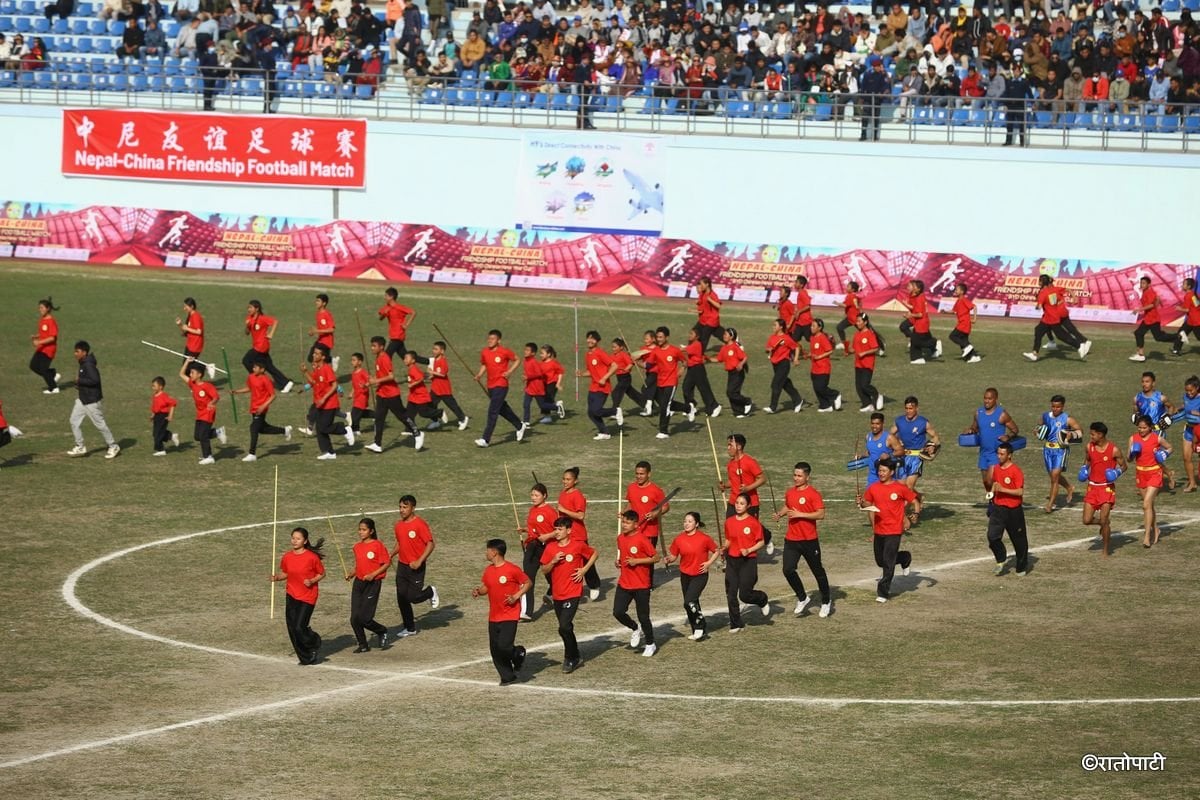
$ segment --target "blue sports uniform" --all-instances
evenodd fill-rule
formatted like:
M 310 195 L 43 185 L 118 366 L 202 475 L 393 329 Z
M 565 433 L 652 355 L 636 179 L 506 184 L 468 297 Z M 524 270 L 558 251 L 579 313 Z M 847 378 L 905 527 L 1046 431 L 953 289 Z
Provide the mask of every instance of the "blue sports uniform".
M 881 458 L 891 457 L 892 451 L 887 442 L 889 435 L 888 430 L 882 430 L 877 438 L 868 432 L 866 439 L 866 447 L 869 464 L 866 485 L 869 486 L 878 481 L 875 466 Z M 893 476 L 897 478 L 902 477 L 903 469 L 899 469 Z
M 1185 441 L 1189 443 L 1193 442 L 1193 435 L 1192 430 L 1195 425 L 1200 423 L 1200 392 L 1194 397 L 1190 398 L 1184 393 L 1180 405 L 1180 409 L 1184 415 L 1183 421 L 1185 424 L 1183 435 Z
M 927 432 L 928 420 L 920 415 L 911 420 L 904 416 L 897 417 L 894 423 L 898 437 L 905 450 L 904 467 L 903 472 L 904 476 L 922 476 L 924 462 L 919 456 L 928 441 Z
M 1048 473 L 1058 470 L 1065 470 L 1067 465 L 1070 450 L 1068 445 L 1062 443 L 1062 432 L 1067 430 L 1069 416 L 1065 410 L 1056 417 L 1049 411 L 1042 413 L 1042 423 L 1048 430 L 1043 446 L 1043 456 L 1045 468 Z
M 1165 411 L 1165 399 L 1161 391 L 1155 390 L 1148 395 L 1140 392 L 1134 398 L 1138 414 L 1148 416 L 1153 424 L 1157 424 Z
M 975 415 L 980 445 L 980 450 L 978 458 L 978 468 L 983 471 L 998 463 L 997 448 L 1001 437 L 1008 432 L 1007 426 L 1000 421 L 1005 409 L 997 405 L 990 414 L 982 406 L 978 408 Z

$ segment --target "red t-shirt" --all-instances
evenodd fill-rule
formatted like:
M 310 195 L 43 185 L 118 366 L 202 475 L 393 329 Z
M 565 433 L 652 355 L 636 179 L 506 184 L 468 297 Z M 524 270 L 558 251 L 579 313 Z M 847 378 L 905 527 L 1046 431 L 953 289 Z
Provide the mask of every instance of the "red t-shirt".
M 798 345 L 790 336 L 785 333 L 773 334 L 768 338 L 766 347 L 768 351 L 770 360 L 772 364 L 776 364 L 791 358 Z
M 743 348 L 735 342 L 729 342 L 723 346 L 720 352 L 720 358 L 726 371 L 732 372 L 737 370 L 739 365 L 745 358 L 745 352 Z
M 930 329 L 930 322 L 926 297 L 923 293 L 910 298 L 910 309 L 914 317 L 912 321 L 913 325 L 913 330 L 917 333 L 929 333 Z
M 777 305 L 777 318 L 784 320 L 785 329 L 790 329 L 792 319 L 795 314 L 795 304 L 790 301 L 790 292 L 781 294 L 780 299 Z
M 824 353 L 832 355 L 833 345 L 828 335 L 822 331 L 812 336 L 810 340 L 810 354 L 812 358 L 810 365 L 810 374 L 817 375 L 830 375 L 832 368 L 832 360 L 828 357 L 819 359 L 815 357 Z
M 856 322 L 861 312 L 859 308 L 857 293 L 852 291 L 846 293 L 843 301 L 844 313 L 847 320 L 852 324 Z
M 975 305 L 973 301 L 965 296 L 957 298 L 953 308 L 953 312 L 956 317 L 956 330 L 969 334 L 972 328 L 971 317 L 971 313 L 974 309 Z
M 731 501 L 735 499 L 738 494 L 744 491 L 743 487 L 756 481 L 762 474 L 762 470 L 758 462 L 752 457 L 744 454 L 727 462 L 727 475 L 731 490 L 729 496 Z M 759 506 L 759 497 L 757 489 L 750 491 L 750 506 Z
M 677 385 L 678 381 L 677 364 L 686 358 L 684 352 L 672 343 L 662 347 L 657 347 L 646 355 L 654 365 L 658 387 L 672 387 Z
M 576 488 L 568 491 L 561 492 L 557 501 L 559 505 L 574 513 L 582 513 L 586 512 L 587 499 L 579 489 Z M 583 521 L 572 520 L 570 539 L 586 542 L 588 538 L 586 526 Z
M 589 392 L 599 392 L 608 395 L 611 391 L 610 379 L 604 379 L 613 362 L 612 357 L 598 347 L 587 351 L 585 355 L 586 367 L 590 377 Z
M 335 326 L 332 314 L 327 309 L 323 309 L 316 312 L 316 327 L 318 330 L 323 329 L 333 329 Z M 325 345 L 332 350 L 334 346 L 334 333 L 318 334 L 316 341 L 321 344 Z
M 1110 484 L 1105 474 L 1107 470 L 1118 466 L 1116 459 L 1117 450 L 1114 444 L 1109 440 L 1103 448 L 1098 448 L 1093 444 L 1089 442 L 1086 449 L 1089 468 L 1089 483 L 1097 485 L 1106 485 Z
M 388 321 L 388 338 L 395 340 L 404 340 L 406 335 L 406 318 L 413 313 L 412 309 L 402 305 L 389 303 L 379 310 L 379 317 Z
M 720 322 L 719 316 L 720 312 L 718 307 L 713 306 L 709 301 L 710 296 L 714 301 L 718 299 L 715 292 L 705 292 L 698 295 L 697 302 L 698 324 L 711 327 L 719 326 Z
M 2 408 L 2 403 L 0 403 L 0 430 L 8 427 L 7 422 L 3 415 Z
M 1141 449 L 1134 459 L 1135 466 L 1140 470 L 1161 468 L 1155 456 L 1155 451 L 1160 445 L 1160 438 L 1158 434 L 1152 431 L 1149 435 L 1143 438 L 1140 434 L 1135 433 L 1129 439 L 1131 446 L 1135 441 L 1140 443 Z
M 489 622 L 512 622 L 519 621 L 521 610 L 521 602 L 506 604 L 506 598 L 514 594 L 528 579 L 522 569 L 511 562 L 505 561 L 498 566 L 489 564 L 482 573 L 481 583 L 486 587 L 489 604 Z
M 792 510 L 804 513 L 813 513 L 824 508 L 823 499 L 820 493 L 811 484 L 801 488 L 793 486 L 785 493 L 785 506 Z M 816 521 L 805 519 L 789 519 L 786 536 L 786 540 L 797 541 L 804 541 L 818 539 L 818 534 Z
M 545 376 L 541 364 L 535 356 L 524 357 L 523 368 L 525 384 L 525 394 L 534 397 L 540 397 L 545 395 Z
M 694 577 L 701 574 L 700 567 L 717 549 L 717 544 L 712 538 L 702 531 L 694 531 L 692 534 L 680 533 L 672 542 L 669 549 L 670 553 L 679 557 L 679 566 L 681 573 Z
M 444 355 L 435 357 L 430 365 L 432 370 L 435 374 L 432 379 L 431 384 L 432 394 L 439 396 L 447 396 L 452 394 L 452 389 L 450 380 L 448 376 L 448 361 Z
M 705 362 L 703 348 L 699 339 L 688 343 L 685 349 L 686 367 L 702 366 Z
M 246 385 L 250 391 L 250 414 L 255 415 L 263 412 L 264 405 L 274 392 L 274 381 L 267 373 L 257 374 L 253 373 L 247 376 Z
M 806 327 L 810 325 L 812 321 L 811 304 L 811 298 L 807 289 L 798 289 L 795 304 L 797 310 L 802 310 L 796 320 L 795 326 L 802 326 Z
M 315 583 L 307 587 L 303 582 L 324 574 L 323 562 L 315 552 L 305 549 L 298 553 L 290 549 L 282 555 L 280 562 L 280 571 L 286 574 L 286 594 L 302 602 L 312 605 L 317 602 L 319 591 L 319 584 Z
M 364 409 L 368 408 L 369 400 L 369 382 L 370 376 L 364 367 L 360 367 L 351 373 L 350 379 L 353 391 L 353 396 L 352 407 L 360 409 Z
M 643 367 L 647 373 L 652 374 L 656 371 L 657 367 L 656 361 L 653 358 L 653 352 L 658 349 L 656 344 L 650 344 L 644 348 L 647 352 L 639 358 Z
M 1024 478 L 1022 470 L 1012 461 L 1005 465 L 996 464 L 993 468 L 993 485 L 1000 485 L 1007 489 L 1022 489 L 1024 485 Z M 1022 501 L 1021 497 L 1003 493 L 995 492 L 992 499 L 995 505 L 1011 508 L 1021 507 Z
M 48 315 L 39 319 L 38 326 L 37 338 L 43 339 L 52 337 L 53 340 L 48 343 L 42 344 L 37 347 L 37 352 L 41 353 L 51 359 L 55 357 L 57 349 L 58 326 L 56 320 L 51 316 Z
M 186 327 L 200 331 L 200 333 L 185 332 L 185 349 L 193 353 L 198 353 L 202 352 L 204 345 L 204 322 L 201 314 L 197 311 L 190 311 L 185 322 Z
M 390 556 L 384 544 L 377 539 L 361 540 L 354 545 L 353 550 L 355 561 L 355 577 L 361 579 L 378 569 L 382 565 L 388 565 L 390 561 Z M 382 580 L 386 575 L 386 570 L 375 579 Z
M 163 414 L 169 413 L 171 409 L 177 406 L 177 400 L 164 391 L 160 391 L 152 395 L 150 411 L 152 415 Z M 0 427 L 6 427 L 1 424 Z
M 1183 307 L 1186 312 L 1186 323 L 1191 326 L 1196 327 L 1200 327 L 1200 295 L 1195 292 L 1189 292 L 1184 299 Z
M 1042 322 L 1049 325 L 1058 325 L 1067 314 L 1065 297 L 1059 287 L 1052 285 L 1040 289 L 1036 305 L 1042 309 Z
M 545 379 L 546 386 L 556 386 L 559 378 L 566 373 L 561 364 L 555 359 L 551 358 L 542 362 L 542 366 Z
M 487 389 L 504 388 L 509 385 L 506 373 L 511 363 L 517 360 L 517 356 L 512 351 L 500 345 L 495 348 L 484 348 L 481 352 L 480 363 L 486 367 Z
M 1141 296 L 1141 307 L 1150 305 L 1151 307 L 1140 312 L 1141 317 L 1140 324 L 1151 325 L 1160 323 L 1160 316 L 1158 308 L 1158 301 L 1157 294 L 1152 287 L 1147 287 Z
M 876 536 L 901 535 L 903 531 L 904 512 L 907 504 L 915 500 L 915 494 L 904 484 L 892 480 L 886 483 L 877 482 L 867 487 L 863 494 L 865 505 L 873 505 L 881 510 L 871 514 L 873 529 Z
M 867 351 L 878 350 L 878 340 L 872 329 L 865 328 L 855 333 L 852 345 L 855 367 L 873 370 L 877 354 L 873 352 L 868 355 L 862 355 Z
M 261 353 L 268 353 L 270 349 L 270 340 L 267 335 L 268 329 L 276 323 L 275 319 L 263 314 L 247 316 L 246 326 L 251 338 L 252 349 Z
M 663 490 L 652 482 L 647 482 L 643 487 L 634 482 L 627 486 L 626 499 L 631 509 L 637 513 L 640 519 L 666 497 Z M 660 533 L 660 517 L 650 522 L 640 522 L 639 532 L 649 538 L 657 540 Z
M 619 565 L 618 587 L 628 590 L 651 589 L 651 564 L 628 566 L 625 561 L 630 557 L 639 559 L 653 557 L 656 545 L 638 531 L 628 535 L 621 534 L 616 537 Z
M 396 553 L 401 563 L 407 564 L 421 557 L 427 546 L 433 539 L 431 531 L 427 523 L 418 516 L 414 515 L 407 520 L 398 520 L 394 526 L 394 533 L 397 543 Z
M 526 530 L 526 542 L 528 543 L 552 531 L 554 526 L 554 522 L 557 517 L 557 512 L 547 502 L 530 508 L 527 515 Z
M 385 352 L 380 352 L 376 357 L 374 378 L 381 379 L 388 375 L 393 375 L 393 377 L 376 385 L 376 397 L 381 398 L 391 398 L 401 396 L 400 388 L 394 377 L 392 358 Z
M 569 538 L 564 544 L 554 540 L 548 542 L 542 555 L 540 563 L 544 565 L 550 563 L 561 550 L 565 557 L 554 567 L 549 575 L 552 596 L 555 601 L 563 601 L 578 598 L 582 595 L 584 585 L 582 581 L 576 583 L 572 578 L 572 574 L 586 563 L 595 554 L 595 550 L 582 541 Z
M 633 367 L 633 359 L 626 350 L 620 350 L 615 353 L 611 354 L 612 361 L 617 364 L 616 375 L 626 375 L 630 373 Z
M 191 390 L 196 408 L 196 420 L 211 423 L 215 422 L 216 408 L 215 404 L 218 396 L 216 388 L 211 384 L 204 381 L 189 381 L 189 386 Z
M 410 403 L 423 404 L 427 404 L 432 403 L 432 397 L 430 393 L 429 388 L 425 382 L 425 374 L 421 367 L 414 363 L 407 368 L 407 377 L 409 389 L 409 395 L 408 399 Z
M 339 408 L 339 396 L 336 390 L 337 378 L 330 364 L 323 363 L 312 369 L 309 375 L 309 379 L 313 389 L 313 397 L 315 402 L 332 388 L 334 389 L 319 407 L 323 410 L 335 409 Z
M 750 548 L 763 539 L 762 525 L 758 520 L 748 514 L 744 519 L 739 519 L 735 516 L 727 518 L 725 522 L 725 538 L 729 546 L 728 555 L 735 557 L 743 557 L 741 550 Z M 756 558 L 757 554 L 748 557 Z

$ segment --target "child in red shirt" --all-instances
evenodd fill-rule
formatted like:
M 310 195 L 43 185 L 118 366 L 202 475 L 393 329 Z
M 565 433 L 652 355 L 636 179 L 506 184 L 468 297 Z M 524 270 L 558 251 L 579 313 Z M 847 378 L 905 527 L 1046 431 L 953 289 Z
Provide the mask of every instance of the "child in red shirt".
M 515 683 L 526 656 L 525 648 L 514 644 L 523 598 L 533 585 L 521 568 L 506 560 L 506 544 L 503 539 L 495 538 L 487 541 L 485 548 L 485 560 L 489 563 L 483 572 L 480 585 L 472 589 L 472 597 L 487 596 L 489 603 L 488 630 L 490 651 L 493 662 L 501 678 L 500 685 L 505 686 Z
M 0 403 L 0 448 L 10 443 L 12 439 L 19 438 L 24 435 L 16 426 L 12 426 L 8 424 L 3 414 L 2 407 L 2 403 Z
M 554 539 L 547 544 L 541 558 L 541 571 L 549 580 L 557 618 L 559 634 L 564 644 L 563 672 L 569 674 L 581 665 L 581 656 L 572 624 L 582 596 L 584 575 L 593 567 L 598 556 L 597 552 L 583 541 L 571 537 L 572 520 L 566 517 L 559 517 L 554 524 Z
M 174 410 L 178 401 L 165 391 L 165 379 L 159 375 L 152 380 L 152 395 L 150 408 L 153 431 L 153 456 L 166 456 L 165 443 L 169 438 L 175 447 L 179 446 L 179 436 L 169 430 L 169 426 L 173 419 Z
M 445 403 L 447 409 L 455 415 L 458 422 L 458 428 L 461 432 L 468 427 L 469 417 L 464 414 L 453 394 L 450 380 L 448 374 L 449 366 L 445 354 L 447 347 L 446 343 L 442 341 L 435 341 L 432 347 L 432 356 L 429 366 L 429 373 L 431 377 L 431 392 L 435 408 L 440 403 Z M 440 421 L 443 425 L 448 421 L 447 416 L 443 410 Z
M 616 566 L 619 571 L 617 588 L 614 594 L 613 617 L 631 631 L 630 647 L 636 649 L 645 641 L 644 657 L 652 657 L 657 650 L 649 611 L 653 565 L 660 561 L 661 557 L 653 542 L 640 531 L 639 514 L 631 509 L 622 513 L 620 520 L 620 534 L 617 538 L 617 553 Z M 635 604 L 638 621 L 636 625 L 627 612 L 631 602 Z
M 352 402 L 350 422 L 350 428 L 357 436 L 360 432 L 360 424 L 362 419 L 373 419 L 374 415 L 370 407 L 370 374 L 365 368 L 364 363 L 365 359 L 362 353 L 354 352 L 351 356 L 351 370 L 350 380 L 352 388 Z
M 958 282 L 955 286 L 954 294 L 955 300 L 953 311 L 956 317 L 956 326 L 949 336 L 950 340 L 961 348 L 962 353 L 961 358 L 968 363 L 978 363 L 982 357 L 969 341 L 970 334 L 977 315 L 975 303 L 966 295 L 967 285 L 963 282 Z
M 556 350 L 550 345 L 543 345 L 539 352 L 542 363 L 545 381 L 546 395 L 547 402 L 553 404 L 560 419 L 565 417 L 565 408 L 563 402 L 557 399 L 557 394 L 560 390 L 565 373 L 565 369 L 557 359 Z
M 543 416 L 538 422 L 543 424 L 552 422 L 551 412 L 556 410 L 555 404 L 546 399 L 546 377 L 543 362 L 538 359 L 538 345 L 534 342 L 529 342 L 524 345 L 523 358 L 524 395 L 523 400 L 523 421 L 527 426 L 531 420 L 532 405 L 536 403 Z
M 215 438 L 223 445 L 227 442 L 225 427 L 215 427 L 216 405 L 219 400 L 219 395 L 214 385 L 203 380 L 205 369 L 200 363 L 189 359 L 182 366 L 179 375 L 189 387 L 196 409 L 196 418 L 194 428 L 194 439 L 200 443 L 201 453 L 200 465 L 211 465 L 215 463 L 211 447 L 211 440 Z

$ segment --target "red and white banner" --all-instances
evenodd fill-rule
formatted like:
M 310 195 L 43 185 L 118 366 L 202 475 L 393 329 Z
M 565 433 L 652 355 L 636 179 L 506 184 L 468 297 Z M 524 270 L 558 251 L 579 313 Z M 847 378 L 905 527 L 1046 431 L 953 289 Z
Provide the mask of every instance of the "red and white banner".
M 63 174 L 89 177 L 335 188 L 363 188 L 365 184 L 366 122 L 360 119 L 334 119 L 264 115 L 233 115 L 93 108 L 63 110 L 62 167 Z

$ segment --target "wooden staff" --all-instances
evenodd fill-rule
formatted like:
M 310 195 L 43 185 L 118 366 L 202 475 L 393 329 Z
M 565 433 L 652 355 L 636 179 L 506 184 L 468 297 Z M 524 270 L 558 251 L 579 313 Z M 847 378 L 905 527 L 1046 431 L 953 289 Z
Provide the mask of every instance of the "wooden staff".
M 367 347 L 363 328 L 358 308 L 355 306 L 354 311 L 360 342 L 361 351 L 365 360 L 369 352 Z M 375 388 L 368 383 L 368 390 L 373 399 Z
M 716 472 L 718 479 L 717 486 L 722 486 L 723 478 L 721 469 L 715 446 L 715 442 L 711 428 L 711 424 L 710 419 L 706 416 L 705 421 Z M 724 489 L 722 487 L 721 494 L 723 499 L 725 499 Z
M 468 364 L 437 324 L 433 324 L 433 327 L 441 339 L 447 343 L 447 345 L 454 354 L 468 374 L 472 376 L 478 386 L 484 394 L 490 396 L 486 388 L 475 375 L 475 373 Z
M 618 429 L 618 436 L 619 442 L 617 494 L 617 506 L 618 510 L 617 527 L 617 534 L 620 535 L 620 510 L 623 497 L 623 434 L 622 430 Z
M 273 573 L 276 567 L 277 545 L 278 503 L 279 468 L 276 464 L 274 474 L 274 495 L 272 529 L 272 548 L 270 565 Z M 275 602 L 275 581 L 271 581 L 271 586 L 270 609 L 270 618 L 274 620 Z
M 332 542 L 339 557 L 339 561 L 342 567 L 343 575 L 346 571 L 346 566 L 342 552 L 335 536 L 335 530 L 331 519 L 327 517 L 327 521 L 330 531 L 330 541 Z
M 513 512 L 516 528 L 519 532 L 521 528 L 517 506 L 507 463 L 504 463 L 504 469 L 508 491 Z
M 769 492 L 772 502 L 772 508 L 774 513 L 778 513 L 776 498 L 772 483 L 769 476 L 764 473 L 769 490 Z
M 721 507 L 718 502 L 715 489 L 710 487 L 710 492 L 714 506 L 715 518 L 715 525 L 717 529 L 718 535 L 719 552 L 721 553 L 721 569 L 724 570 L 724 546 L 723 535 L 724 519 L 722 513 Z
M 234 423 L 237 424 L 238 420 L 236 396 L 231 393 L 230 398 L 232 413 Z M 225 348 L 222 348 L 222 354 L 231 389 L 232 387 L 232 376 L 229 372 L 229 363 Z

